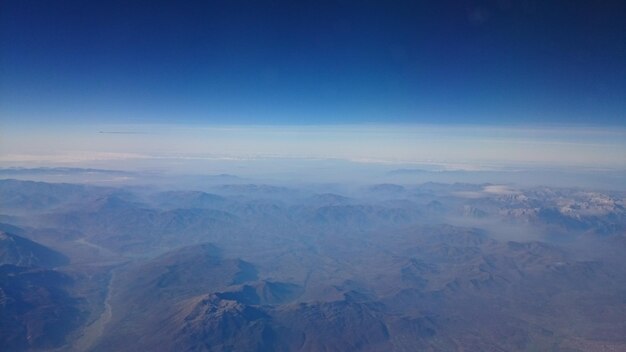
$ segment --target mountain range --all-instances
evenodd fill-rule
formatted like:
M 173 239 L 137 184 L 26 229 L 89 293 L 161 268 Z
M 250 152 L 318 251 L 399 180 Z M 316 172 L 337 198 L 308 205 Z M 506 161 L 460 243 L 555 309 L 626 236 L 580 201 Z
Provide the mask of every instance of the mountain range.
M 626 223 L 625 196 L 623 192 L 540 187 L 523 188 L 492 184 L 380 184 L 352 187 L 293 186 L 256 184 L 209 184 L 204 188 L 186 190 L 129 186 L 116 187 L 0 179 L 0 344 L 14 351 L 123 351 L 146 350 L 179 351 L 534 351 L 597 351 L 626 349 L 626 305 L 622 297 L 626 286 L 626 267 L 623 256 Z

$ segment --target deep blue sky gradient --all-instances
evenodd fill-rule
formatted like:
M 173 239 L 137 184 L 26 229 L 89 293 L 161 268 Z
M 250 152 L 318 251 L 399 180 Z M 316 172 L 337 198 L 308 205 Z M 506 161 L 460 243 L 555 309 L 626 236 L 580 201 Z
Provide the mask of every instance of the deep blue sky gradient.
M 0 3 L 0 112 L 5 120 L 57 123 L 81 121 L 99 123 L 107 122 L 245 124 L 423 123 L 460 124 L 522 124 L 529 123 L 626 125 L 626 1 L 178 1 L 97 1 L 5 0 Z

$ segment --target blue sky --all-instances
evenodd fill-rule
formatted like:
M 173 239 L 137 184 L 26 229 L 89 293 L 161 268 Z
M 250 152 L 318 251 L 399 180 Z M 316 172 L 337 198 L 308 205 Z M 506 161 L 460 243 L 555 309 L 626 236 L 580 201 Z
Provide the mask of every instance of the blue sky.
M 481 124 L 562 123 L 609 125 L 626 124 L 626 9 L 623 1 L 510 1 L 217 1 L 199 2 L 121 1 L 50 1 L 10 0 L 1 2 L 0 38 L 1 110 L 4 119 L 29 120 L 56 123 L 81 121 L 98 122 L 281 124 L 402 123 Z
M 54 1 L 6 0 L 0 7 L 0 163 L 15 165 L 21 162 L 74 162 L 81 160 L 152 158 L 166 155 L 246 157 L 287 156 L 389 162 L 439 162 L 453 165 L 540 164 L 626 167 L 626 2 L 620 1 L 211 1 Z M 134 132 L 113 134 L 99 132 Z

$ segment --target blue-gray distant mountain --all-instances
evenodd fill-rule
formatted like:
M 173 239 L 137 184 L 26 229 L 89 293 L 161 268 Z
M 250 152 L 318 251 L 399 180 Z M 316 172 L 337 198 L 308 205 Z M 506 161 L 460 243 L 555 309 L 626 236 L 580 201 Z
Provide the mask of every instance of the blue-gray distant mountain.
M 2 231 L 0 231 L 0 265 L 9 264 L 25 267 L 35 267 L 52 268 L 64 265 L 69 263 L 69 259 L 62 254 L 47 247 L 22 237 Z

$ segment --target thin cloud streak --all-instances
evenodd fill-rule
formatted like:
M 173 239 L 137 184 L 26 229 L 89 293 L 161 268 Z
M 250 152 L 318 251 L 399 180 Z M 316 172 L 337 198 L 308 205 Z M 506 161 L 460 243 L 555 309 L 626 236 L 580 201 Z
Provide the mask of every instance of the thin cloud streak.
M 154 159 L 207 160 L 234 160 L 268 158 L 333 159 L 372 163 L 432 163 L 470 165 L 548 165 L 626 169 L 626 133 L 624 129 L 538 127 L 479 126 L 401 125 L 381 125 L 251 126 L 149 124 L 141 126 L 141 130 L 135 125 L 72 126 L 43 129 L 10 126 L 0 147 L 0 163 L 37 162 L 41 163 L 76 162 L 100 160 Z

